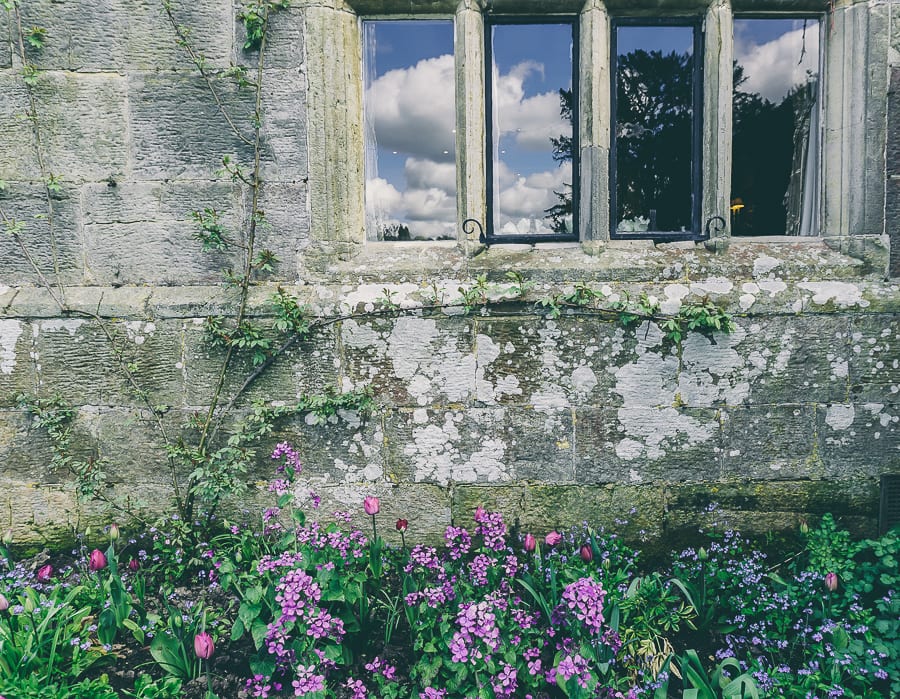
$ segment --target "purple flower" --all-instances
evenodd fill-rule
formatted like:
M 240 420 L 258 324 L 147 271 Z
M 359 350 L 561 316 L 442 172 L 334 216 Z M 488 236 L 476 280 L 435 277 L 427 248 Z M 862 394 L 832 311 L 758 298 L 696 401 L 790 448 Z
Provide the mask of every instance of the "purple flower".
M 832 592 L 836 591 L 838 587 L 838 578 L 837 574 L 833 572 L 830 572 L 825 575 L 825 585 L 828 590 Z
M 556 531 L 551 531 L 545 536 L 545 541 L 548 546 L 554 546 L 562 541 L 562 536 Z

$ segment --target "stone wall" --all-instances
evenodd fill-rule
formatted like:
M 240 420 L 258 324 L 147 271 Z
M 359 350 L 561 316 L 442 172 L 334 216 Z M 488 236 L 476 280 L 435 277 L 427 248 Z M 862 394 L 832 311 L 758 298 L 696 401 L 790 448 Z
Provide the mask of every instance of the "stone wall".
M 476 251 L 445 243 L 330 246 L 346 232 L 315 233 L 339 221 L 353 182 L 332 182 L 344 121 L 307 76 L 323 81 L 336 64 L 323 65 L 325 54 L 352 53 L 352 45 L 327 50 L 327 37 L 307 27 L 328 27 L 332 11 L 352 30 L 343 2 L 297 2 L 276 17 L 264 70 L 262 207 L 271 223 L 260 241 L 281 259 L 273 278 L 252 292 L 250 311 L 264 321 L 272 313 L 265 300 L 280 283 L 321 315 L 353 315 L 327 326 L 280 358 L 236 404 L 240 412 L 255 399 L 289 402 L 304 392 L 372 385 L 381 408 L 365 421 L 350 413 L 319 426 L 306 419 L 280 425 L 271 442 L 287 437 L 301 446 L 308 480 L 324 498 L 323 509 L 358 509 L 364 494 L 380 494 L 386 515 L 409 518 L 412 535 L 432 537 L 483 502 L 537 530 L 591 518 L 648 537 L 673 534 L 720 519 L 746 528 L 791 527 L 799 517 L 833 511 L 858 530 L 871 531 L 877 518 L 878 477 L 900 471 L 900 288 L 887 278 L 887 240 L 896 238 L 896 97 L 880 74 L 863 81 L 869 150 L 887 153 L 887 165 L 871 158 L 858 180 L 867 184 L 841 220 L 866 222 L 818 240 L 736 241 L 718 254 L 694 244 L 619 244 L 506 246 Z M 16 35 L 8 14 L 0 16 L 0 181 L 0 210 L 26 224 L 20 239 L 70 311 L 61 314 L 12 236 L 0 236 L 0 525 L 15 527 L 17 539 L 58 543 L 89 522 L 112 517 L 103 503 L 78 501 L 70 474 L 51 470 L 49 441 L 15 403 L 15 394 L 60 395 L 78 408 L 73 441 L 76 454 L 106 457 L 112 466 L 106 494 L 161 512 L 170 504 L 171 486 L 157 425 L 124 380 L 107 336 L 78 310 L 105 317 L 154 405 L 163 406 L 162 427 L 177 436 L 191 413 L 209 404 L 222 354 L 202 341 L 204 317 L 235 312 L 236 291 L 220 284 L 222 268 L 241 264 L 240 253 L 200 254 L 189 212 L 210 206 L 237 230 L 249 211 L 248 190 L 215 174 L 225 153 L 245 161 L 253 154 L 226 126 L 209 91 L 185 57 L 157 2 L 22 2 L 22 24 L 47 27 L 46 47 L 27 56 L 40 70 L 32 92 L 23 84 Z M 614 318 L 573 310 L 554 319 L 533 303 L 583 280 L 609 296 L 655 294 L 669 313 L 686 301 L 708 297 L 736 314 L 736 333 L 690 336 L 676 346 L 651 322 L 626 330 Z M 212 69 L 251 62 L 230 1 L 207 0 L 173 7 Z M 900 2 L 838 3 L 839 19 L 878 36 L 884 66 L 900 64 Z M 460 313 L 458 287 L 485 274 L 496 301 L 489 312 Z M 220 98 L 243 128 L 253 110 L 252 93 L 222 81 Z M 269 463 L 249 475 L 252 507 L 265 500 Z M 42 217 L 49 210 L 38 153 L 62 186 L 51 194 L 53 227 Z M 508 293 L 508 270 L 534 283 L 525 302 Z M 873 213 L 872 181 L 887 181 L 886 215 Z M 404 312 L 373 316 L 386 288 Z M 448 307 L 420 312 L 412 310 L 436 289 Z M 244 363 L 225 386 L 229 396 L 252 368 Z M 35 100 L 40 149 L 27 113 Z M 874 123 L 890 104 L 888 127 Z

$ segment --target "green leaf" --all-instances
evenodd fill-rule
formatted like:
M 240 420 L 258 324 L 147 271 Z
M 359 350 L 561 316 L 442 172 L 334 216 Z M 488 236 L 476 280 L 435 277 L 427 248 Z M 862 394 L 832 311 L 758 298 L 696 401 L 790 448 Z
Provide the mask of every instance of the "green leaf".
M 253 639 L 254 646 L 257 650 L 261 648 L 268 632 L 268 625 L 259 619 L 255 619 L 251 628 L 251 635 Z

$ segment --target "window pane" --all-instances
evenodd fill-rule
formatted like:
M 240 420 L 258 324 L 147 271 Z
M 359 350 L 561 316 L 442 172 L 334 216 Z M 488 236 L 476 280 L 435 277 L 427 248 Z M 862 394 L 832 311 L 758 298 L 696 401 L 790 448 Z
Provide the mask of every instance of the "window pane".
M 690 26 L 619 26 L 616 33 L 615 194 L 615 210 L 616 232 L 628 235 L 652 232 L 692 232 L 695 182 L 693 165 L 694 143 L 694 28 Z
M 815 193 L 815 163 L 818 140 L 817 77 L 819 62 L 819 22 L 815 19 L 736 19 L 734 23 L 735 55 L 734 77 L 731 204 L 732 235 L 813 235 L 816 231 L 813 200 Z
M 574 235 L 572 203 L 573 199 L 573 114 L 576 97 L 573 90 L 573 24 L 501 24 L 492 26 L 491 130 L 492 138 L 492 205 L 494 235 Z
M 364 23 L 365 47 L 366 211 L 368 238 L 378 240 L 456 239 L 456 175 L 454 34 L 452 21 L 370 21 Z

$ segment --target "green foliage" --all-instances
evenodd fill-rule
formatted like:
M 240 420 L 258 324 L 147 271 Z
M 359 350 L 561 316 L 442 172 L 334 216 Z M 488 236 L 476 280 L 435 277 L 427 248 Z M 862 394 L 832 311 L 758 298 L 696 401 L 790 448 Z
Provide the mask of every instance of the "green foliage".
M 310 333 L 309 308 L 298 304 L 296 299 L 279 286 L 271 299 L 276 312 L 276 316 L 274 325 L 275 329 L 282 333 L 292 333 L 304 338 Z
M 182 689 L 182 680 L 171 676 L 167 676 L 159 679 L 155 679 L 149 675 L 145 674 L 140 674 L 136 680 L 133 692 L 126 690 L 124 695 L 133 699 L 180 699 L 184 696 Z
M 98 678 L 86 679 L 73 683 L 67 681 L 62 683 L 48 682 L 37 674 L 20 678 L 10 678 L 0 677 L 0 695 L 17 699 L 118 699 L 119 695 L 109 684 L 107 675 L 102 675 Z M 162 699 L 163 695 L 145 695 L 140 699 L 153 699 L 157 696 Z M 164 699 L 176 699 L 174 695 L 169 695 Z
M 712 676 L 708 675 L 696 651 L 688 649 L 676 660 L 682 682 L 686 686 L 681 695 L 683 699 L 759 699 L 760 694 L 755 682 L 749 674 L 741 671 L 740 663 L 733 658 L 727 658 L 719 663 L 713 671 Z M 669 695 L 669 681 L 667 678 L 654 693 L 654 699 L 666 699 Z M 670 656 L 663 667 L 663 672 L 667 671 L 676 659 Z
M 200 674 L 200 659 L 195 655 L 193 646 L 195 636 L 206 628 L 206 614 L 202 604 L 195 605 L 187 614 L 179 608 L 166 604 L 167 619 L 165 627 L 156 633 L 150 645 L 150 652 L 154 660 L 167 674 L 180 680 L 187 681 L 197 678 Z
M 191 211 L 191 217 L 199 229 L 192 237 L 201 242 L 203 252 L 216 251 L 224 251 L 230 249 L 231 243 L 227 231 L 219 218 L 219 214 L 215 209 L 206 207 L 203 211 Z
M 243 46 L 244 50 L 250 51 L 259 49 L 263 41 L 270 13 L 277 10 L 282 10 L 289 7 L 289 0 L 264 0 L 250 3 L 244 6 L 237 18 L 243 22 L 246 34 L 246 38 Z
M 25 33 L 25 41 L 33 48 L 39 50 L 43 48 L 45 44 L 47 34 L 47 30 L 45 28 L 37 26 L 31 26 Z
M 22 69 L 23 81 L 27 86 L 32 87 L 37 84 L 39 71 L 35 67 L 29 64 L 25 64 Z

